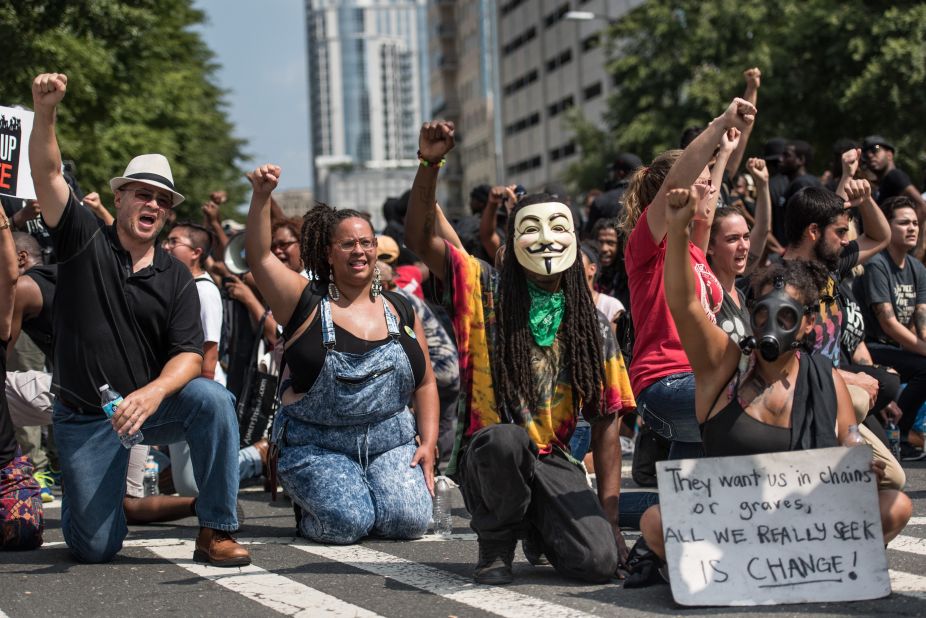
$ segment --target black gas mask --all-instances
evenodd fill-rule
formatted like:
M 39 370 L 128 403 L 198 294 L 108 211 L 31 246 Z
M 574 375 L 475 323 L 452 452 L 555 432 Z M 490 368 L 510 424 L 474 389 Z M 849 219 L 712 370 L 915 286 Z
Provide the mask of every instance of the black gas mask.
M 783 277 L 778 275 L 774 281 L 774 289 L 753 304 L 751 310 L 751 322 L 754 336 L 743 339 L 740 344 L 744 354 L 748 354 L 757 348 L 763 359 L 770 362 L 775 360 L 782 354 L 801 346 L 801 342 L 797 338 L 800 332 L 803 316 L 812 314 L 815 308 L 802 305 L 787 294 Z

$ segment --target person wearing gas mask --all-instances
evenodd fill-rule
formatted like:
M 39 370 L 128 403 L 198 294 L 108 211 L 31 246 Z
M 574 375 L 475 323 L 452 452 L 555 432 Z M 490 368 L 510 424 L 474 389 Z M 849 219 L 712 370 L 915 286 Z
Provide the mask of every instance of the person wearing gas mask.
M 667 196 L 666 222 L 668 226 L 664 281 L 668 305 L 697 381 L 696 414 L 701 427 L 705 454 L 717 457 L 800 450 L 838 446 L 856 420 L 847 386 L 830 361 L 821 355 L 807 353 L 804 345 L 813 329 L 820 290 L 828 274 L 821 265 L 796 259 L 770 265 L 754 274 L 751 281 L 756 300 L 749 311 L 754 335 L 737 344 L 705 316 L 695 293 L 695 276 L 688 263 L 686 246 L 696 201 L 693 188 L 671 190 Z M 878 495 L 885 544 L 900 532 L 912 514 L 912 503 L 904 493 L 894 489 L 881 489 Z M 665 560 L 660 510 L 658 506 L 647 510 L 640 525 L 645 541 L 656 555 Z M 747 370 L 737 370 L 742 354 L 750 356 Z M 873 463 L 873 472 L 882 477 L 884 465 Z
M 495 585 L 512 582 L 511 563 L 518 538 L 524 539 L 525 555 L 532 564 L 542 564 L 544 553 L 558 573 L 594 583 L 612 579 L 626 551 L 619 520 L 620 465 L 619 416 L 636 407 L 623 361 L 607 322 L 595 309 L 577 253 L 578 243 L 573 217 L 567 205 L 547 194 L 527 195 L 512 207 L 508 221 L 504 251 L 497 270 L 440 237 L 435 198 L 439 167 L 454 144 L 453 123 L 425 122 L 419 135 L 420 165 L 413 187 L 405 225 L 407 246 L 422 258 L 443 286 L 444 300 L 452 316 L 460 361 L 462 401 L 457 441 L 446 472 L 459 482 L 478 539 L 479 556 L 474 575 L 476 582 Z M 580 413 L 590 422 L 599 496 L 590 491 L 580 464 L 570 456 L 568 444 Z

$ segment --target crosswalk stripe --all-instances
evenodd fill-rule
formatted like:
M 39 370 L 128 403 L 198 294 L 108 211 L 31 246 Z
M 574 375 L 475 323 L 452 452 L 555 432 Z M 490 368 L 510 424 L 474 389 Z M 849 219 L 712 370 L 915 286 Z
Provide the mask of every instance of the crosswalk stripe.
M 527 615 L 542 615 L 546 618 L 570 617 L 583 618 L 593 616 L 581 611 L 501 588 L 475 584 L 471 581 L 439 569 L 424 565 L 386 553 L 358 546 L 291 545 L 299 550 L 379 575 L 465 605 L 490 613 L 513 618 L 521 618 Z
M 161 539 L 158 544 L 144 546 L 151 552 L 197 575 L 208 579 L 284 615 L 301 617 L 318 616 L 350 616 L 376 618 L 380 615 L 261 568 L 254 565 L 234 568 L 220 568 L 194 562 L 191 558 L 195 545 L 193 541 L 174 539 Z
M 917 525 L 926 525 L 926 517 L 911 517 L 907 524 L 908 526 Z
M 926 577 L 902 571 L 889 570 L 892 592 L 926 599 Z
M 921 555 L 926 555 L 926 540 L 919 538 L 903 535 L 898 535 L 888 544 L 888 549 Z

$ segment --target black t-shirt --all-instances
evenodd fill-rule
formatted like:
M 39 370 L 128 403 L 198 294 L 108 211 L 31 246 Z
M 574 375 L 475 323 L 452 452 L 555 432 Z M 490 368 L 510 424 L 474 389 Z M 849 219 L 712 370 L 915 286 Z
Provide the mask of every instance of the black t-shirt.
M 926 303 L 926 266 L 911 256 L 907 255 L 903 268 L 898 267 L 886 249 L 870 259 L 866 266 L 862 285 L 863 299 L 866 321 L 867 340 L 894 345 L 898 345 L 883 332 L 877 319 L 873 316 L 871 307 L 876 304 L 890 303 L 898 322 L 905 327 L 911 323 L 916 305 Z
M 13 459 L 18 445 L 15 437 L 13 424 L 10 415 L 5 390 L 0 391 L 0 468 L 4 467 Z M 0 369 L 2 369 L 2 375 L 6 376 L 6 360 L 7 346 L 8 342 L 4 341 L 0 341 Z
M 48 360 L 49 365 L 53 365 L 53 304 L 57 279 L 57 264 L 43 266 L 37 266 L 25 272 L 24 276 L 31 278 L 39 288 L 42 298 L 42 307 L 38 315 L 22 323 L 22 330 L 36 343 Z
M 839 283 L 850 275 L 852 270 L 858 263 L 859 248 L 857 241 L 852 240 L 842 251 L 836 271 L 830 273 L 824 288 L 821 292 L 821 298 L 814 328 L 814 335 L 815 339 L 814 354 L 821 354 L 830 360 L 835 367 L 839 367 L 841 359 L 841 334 L 843 322 L 843 304 L 838 289 Z
M 739 302 L 739 307 L 735 304 L 732 297 L 724 289 L 722 305 L 716 314 L 717 324 L 735 343 L 739 344 L 743 339 L 752 335 L 751 317 L 747 308 L 745 295 L 737 287 L 736 292 Z
M 156 379 L 169 359 L 183 352 L 202 354 L 204 342 L 197 288 L 189 269 L 156 245 L 153 264 L 133 273 L 131 256 L 122 247 L 114 226 L 100 227 L 92 213 L 79 205 L 72 195 L 53 234 L 59 259 L 59 274 L 54 303 L 55 360 L 53 381 L 63 402 L 82 407 L 88 414 L 97 411 L 101 414 L 98 387 L 107 383 L 124 396 Z
M 323 343 L 321 313 L 316 311 L 313 321 L 285 352 L 286 362 L 289 367 L 293 390 L 298 393 L 308 392 L 321 374 L 327 351 Z M 384 296 L 398 312 L 399 341 L 410 363 L 416 385 L 420 385 L 426 370 L 424 355 L 417 340 L 407 333 L 414 331 L 415 313 L 408 302 L 395 293 L 385 291 Z M 369 341 L 361 339 L 335 324 L 335 351 L 360 355 L 390 342 L 391 337 L 376 341 Z M 284 335 L 288 340 L 305 321 L 321 300 L 317 290 L 309 284 L 302 294 L 289 324 L 284 329 Z
M 863 309 L 857 300 L 856 289 L 860 283 L 860 279 L 847 279 L 840 282 L 837 288 L 842 306 L 844 316 L 841 337 L 841 362 L 848 365 L 854 364 L 852 358 L 858 346 L 865 338 L 865 321 Z
M 899 196 L 903 194 L 905 189 L 912 184 L 910 177 L 902 170 L 898 168 L 894 168 L 879 181 L 874 198 L 879 205 L 884 203 L 888 198 Z

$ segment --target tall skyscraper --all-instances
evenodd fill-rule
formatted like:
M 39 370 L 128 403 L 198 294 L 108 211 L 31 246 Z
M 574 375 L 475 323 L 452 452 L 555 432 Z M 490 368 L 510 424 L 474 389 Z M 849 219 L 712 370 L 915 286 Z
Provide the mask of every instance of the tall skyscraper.
M 326 180 L 332 168 L 342 172 L 352 167 L 367 169 L 392 169 L 415 165 L 418 129 L 423 118 L 428 117 L 430 107 L 427 78 L 427 61 L 426 0 L 306 0 L 308 72 L 313 159 L 317 191 L 321 198 L 336 202 L 336 196 L 326 195 Z

